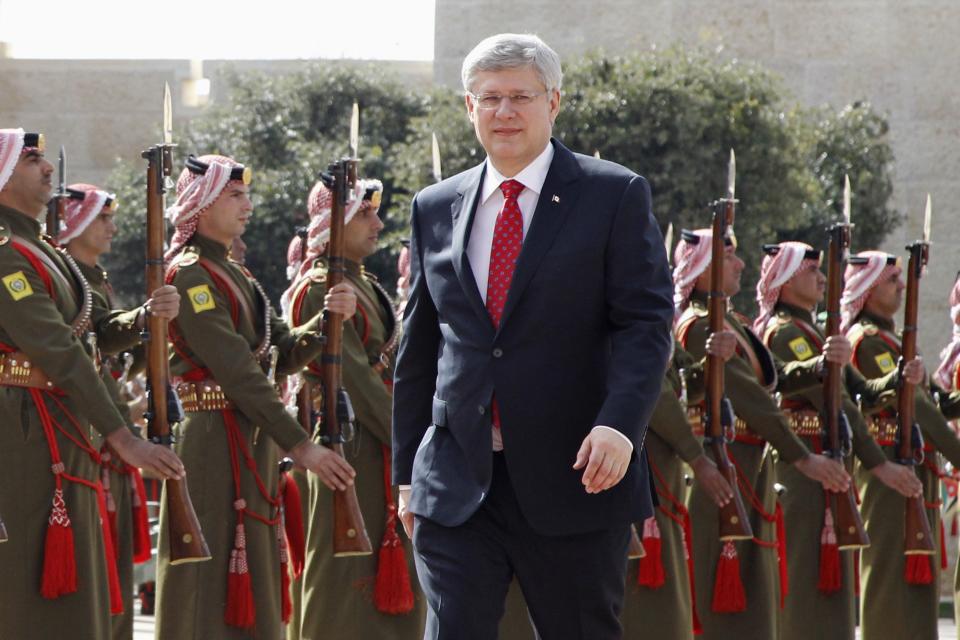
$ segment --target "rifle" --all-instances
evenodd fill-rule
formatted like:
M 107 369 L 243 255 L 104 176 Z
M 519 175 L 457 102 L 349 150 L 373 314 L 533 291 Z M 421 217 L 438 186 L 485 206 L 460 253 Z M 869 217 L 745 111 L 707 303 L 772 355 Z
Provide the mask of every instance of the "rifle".
M 900 360 L 900 385 L 898 397 L 897 463 L 912 466 L 921 462 L 923 458 L 922 438 L 918 424 L 915 420 L 915 385 L 906 382 L 902 376 L 904 364 L 916 358 L 916 350 L 919 289 L 919 281 L 929 258 L 931 211 L 931 202 L 928 194 L 926 205 L 923 239 L 906 246 L 909 256 Z M 935 553 L 934 543 L 922 496 L 906 498 L 904 555 L 931 555 Z
M 718 356 L 707 354 L 706 381 L 706 406 L 704 443 L 709 446 L 718 469 L 729 482 L 734 497 L 719 512 L 719 536 L 722 541 L 753 538 L 752 528 L 738 488 L 737 473 L 729 459 L 726 447 L 728 443 L 733 441 L 734 417 L 732 406 L 724 394 L 724 360 Z M 710 335 L 724 330 L 727 297 L 724 290 L 723 266 L 725 259 L 725 244 L 733 224 L 735 215 L 735 155 L 731 149 L 728 171 L 728 190 L 727 197 L 714 202 L 710 269 L 711 277 L 708 303 L 709 325 Z
M 65 149 L 61 145 L 58 162 L 58 188 L 48 203 L 45 221 L 45 233 L 49 236 L 56 242 L 60 229 L 60 221 L 65 217 L 65 208 L 67 200 L 70 196 L 66 187 L 65 156 Z
M 826 310 L 826 337 L 841 335 L 841 322 L 840 301 L 844 285 L 843 278 L 849 251 L 852 226 L 850 222 L 850 187 L 849 178 L 845 177 L 843 208 L 844 219 L 829 228 Z M 826 362 L 823 385 L 824 403 L 823 412 L 824 436 L 825 440 L 823 449 L 826 456 L 842 461 L 851 453 L 850 428 L 842 406 L 843 367 L 836 363 Z M 870 542 L 858 509 L 853 484 L 843 494 L 830 492 L 825 507 L 832 510 L 836 517 L 837 544 L 840 549 L 855 549 L 869 546 Z
M 141 156 L 148 161 L 147 181 L 146 295 L 164 285 L 164 246 L 165 236 L 164 211 L 164 197 L 172 170 L 172 114 L 169 85 L 166 85 L 164 99 L 164 142 L 150 147 Z M 169 381 L 167 320 L 150 314 L 146 319 L 141 336 L 147 350 L 147 410 L 144 415 L 147 422 L 149 440 L 169 447 L 173 442 L 170 423 L 183 421 L 183 410 L 179 400 Z M 186 478 L 178 480 L 165 480 L 170 546 L 170 561 L 172 565 L 209 560 L 211 556 L 190 498 Z

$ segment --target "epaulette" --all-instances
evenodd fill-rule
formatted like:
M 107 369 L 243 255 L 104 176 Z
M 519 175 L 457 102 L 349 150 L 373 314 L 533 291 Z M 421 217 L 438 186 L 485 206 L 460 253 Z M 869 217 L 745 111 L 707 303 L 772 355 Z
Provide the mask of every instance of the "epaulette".
M 190 266 L 196 264 L 201 256 L 201 251 L 199 247 L 193 246 L 188 246 L 181 252 L 179 260 L 175 260 L 176 266 L 181 267 Z
M 855 354 L 859 345 L 866 336 L 876 335 L 879 330 L 874 324 L 857 321 L 847 331 L 846 336 L 852 347 Z
M 5 246 L 9 244 L 11 237 L 11 235 L 6 225 L 0 222 L 0 246 Z
M 326 271 L 318 269 L 313 269 L 308 273 L 308 277 L 311 282 L 320 283 L 326 282 Z
M 370 281 L 379 283 L 378 277 L 373 273 L 369 271 L 362 267 L 361 268 L 361 275 L 366 279 Z
M 793 317 L 788 311 L 781 310 L 776 313 L 776 317 L 778 324 L 783 325 L 789 324 L 793 322 Z

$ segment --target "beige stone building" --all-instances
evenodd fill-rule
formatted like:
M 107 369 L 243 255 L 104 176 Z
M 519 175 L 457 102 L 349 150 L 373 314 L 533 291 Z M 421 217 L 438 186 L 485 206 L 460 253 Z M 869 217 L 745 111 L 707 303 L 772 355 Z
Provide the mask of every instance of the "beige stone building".
M 756 61 L 781 74 L 799 101 L 808 105 L 828 104 L 838 107 L 865 98 L 889 118 L 895 158 L 895 206 L 910 217 L 888 240 L 885 249 L 902 255 L 905 243 L 920 235 L 924 197 L 931 192 L 934 208 L 932 259 L 922 292 L 921 345 L 928 361 L 934 361 L 950 334 L 946 297 L 960 265 L 960 220 L 956 204 L 960 199 L 960 70 L 955 46 L 960 35 L 960 3 L 955 0 L 604 0 L 596 3 L 573 0 L 437 0 L 434 73 L 436 82 L 459 87 L 459 68 L 464 55 L 483 37 L 505 30 L 536 32 L 565 57 L 599 48 L 613 54 L 679 43 L 722 48 L 730 56 Z

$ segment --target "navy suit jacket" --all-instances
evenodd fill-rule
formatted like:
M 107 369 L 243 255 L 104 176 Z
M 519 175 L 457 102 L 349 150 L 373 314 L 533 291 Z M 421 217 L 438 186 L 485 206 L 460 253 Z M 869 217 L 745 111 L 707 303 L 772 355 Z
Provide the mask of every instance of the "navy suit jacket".
M 483 164 L 420 191 L 413 200 L 411 219 L 411 282 L 394 385 L 393 432 L 393 482 L 412 485 L 411 511 L 445 526 L 461 525 L 478 509 L 490 487 L 492 468 L 491 401 L 495 391 L 500 412 L 505 457 L 511 481 L 524 516 L 539 534 L 563 535 L 594 531 L 645 519 L 652 513 L 650 478 L 642 448 L 648 421 L 657 400 L 671 347 L 672 286 L 662 237 L 652 215 L 650 189 L 645 179 L 616 164 L 573 153 L 553 139 L 555 153 L 518 260 L 499 330 L 495 329 L 482 300 L 466 252 L 484 171 Z M 583 471 L 572 468 L 578 448 L 595 424 L 616 428 L 632 441 L 635 449 L 625 476 L 617 486 L 598 494 L 587 494 L 581 482 Z

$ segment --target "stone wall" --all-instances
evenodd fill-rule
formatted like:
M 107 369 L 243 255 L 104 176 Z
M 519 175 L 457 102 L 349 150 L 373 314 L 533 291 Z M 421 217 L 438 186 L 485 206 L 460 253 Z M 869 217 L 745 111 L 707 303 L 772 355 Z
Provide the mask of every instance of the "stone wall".
M 437 82 L 459 87 L 459 68 L 464 55 L 482 38 L 504 30 L 537 32 L 564 57 L 599 48 L 615 54 L 678 42 L 711 47 L 722 46 L 728 55 L 756 61 L 781 74 L 798 100 L 807 105 L 829 104 L 838 107 L 865 98 L 890 118 L 895 156 L 895 206 L 911 217 L 887 240 L 885 250 L 902 254 L 905 243 L 920 234 L 925 194 L 932 193 L 934 209 L 932 260 L 922 291 L 921 346 L 931 364 L 950 335 L 946 298 L 960 263 L 954 253 L 960 234 L 954 205 L 960 198 L 960 91 L 960 71 L 955 52 L 960 26 L 960 4 L 953 0 L 610 0 L 597 3 L 566 0 L 437 0 L 434 75 Z

